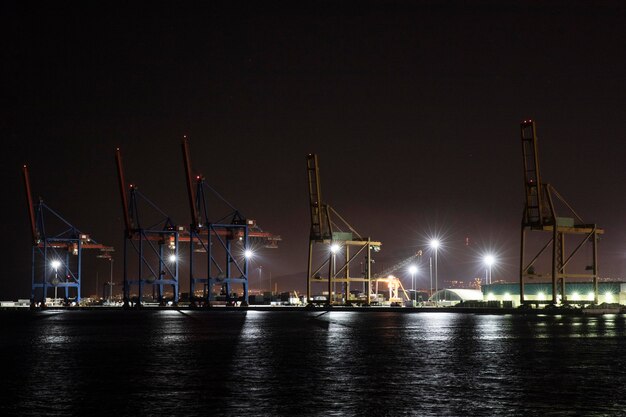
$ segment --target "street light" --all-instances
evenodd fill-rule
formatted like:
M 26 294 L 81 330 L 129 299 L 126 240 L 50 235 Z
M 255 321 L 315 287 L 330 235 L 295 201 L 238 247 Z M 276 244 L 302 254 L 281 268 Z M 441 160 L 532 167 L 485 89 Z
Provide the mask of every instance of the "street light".
M 491 284 L 492 282 L 492 267 L 495 263 L 495 258 L 492 254 L 488 254 L 484 256 L 483 260 L 487 268 L 486 280 L 486 284 Z
M 175 254 L 171 254 L 168 259 L 169 259 L 169 262 L 174 263 L 177 261 L 177 256 Z
M 53 281 L 55 292 L 54 298 L 56 304 L 57 296 L 57 287 L 59 282 L 58 277 L 58 269 L 61 265 L 61 262 L 58 260 L 55 260 L 51 261 L 51 267 L 54 269 L 55 273 L 55 277 Z
M 244 252 L 244 256 L 246 259 L 250 259 L 254 256 L 254 252 L 252 250 L 248 249 L 247 248 Z
M 114 260 L 111 256 L 110 261 L 110 291 L 109 304 L 110 306 L 112 302 L 112 298 L 113 280 L 113 264 Z
M 336 243 L 332 243 L 330 247 L 331 257 L 331 262 L 329 276 L 329 286 L 328 290 L 329 294 L 329 304 L 332 305 L 333 299 L 333 293 L 337 294 L 336 293 L 336 284 L 335 280 L 336 268 L 336 255 L 341 249 L 340 245 Z
M 113 278 L 113 265 L 114 259 L 109 255 L 111 254 L 105 254 L 101 255 L 98 255 L 97 258 L 101 258 L 110 261 L 110 280 L 109 285 L 110 289 L 109 294 L 110 292 L 109 299 L 109 304 L 113 303 L 112 302 L 112 298 Z M 96 287 L 96 296 L 98 292 L 98 290 L 97 285 Z M 105 293 L 103 290 L 103 296 L 105 299 Z M 103 285 L 106 286 L 106 283 Z M 170 259 L 171 261 L 171 256 Z
M 417 266 L 413 264 L 414 265 L 410 265 L 408 269 L 410 274 L 411 274 L 412 285 L 412 289 L 414 294 L 414 298 L 416 298 L 415 295 L 415 274 L 416 274 L 418 270 Z
M 435 287 L 435 294 L 438 290 L 438 280 L 437 261 L 437 257 L 438 249 L 440 245 L 440 241 L 439 240 L 435 238 L 430 241 L 430 246 L 431 248 L 434 252 L 434 265 Z

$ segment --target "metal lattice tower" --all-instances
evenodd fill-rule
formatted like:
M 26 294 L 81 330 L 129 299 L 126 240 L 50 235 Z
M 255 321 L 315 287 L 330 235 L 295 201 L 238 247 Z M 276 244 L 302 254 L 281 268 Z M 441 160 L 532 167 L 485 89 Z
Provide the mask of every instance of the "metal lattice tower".
M 39 300 L 41 307 L 46 307 L 46 300 L 49 290 L 54 289 L 56 297 L 58 287 L 62 289 L 65 306 L 69 304 L 72 297 L 78 304 L 81 300 L 82 272 L 82 253 L 84 249 L 96 249 L 110 256 L 115 248 L 100 244 L 71 224 L 40 199 L 35 205 L 33 202 L 28 167 L 24 164 L 23 173 L 33 245 L 32 249 L 31 306 L 34 307 L 40 294 Z M 50 225 L 50 220 L 54 221 L 57 227 L 46 229 L 46 224 Z
M 177 304 L 179 300 L 179 239 L 185 228 L 176 225 L 168 215 L 138 190 L 136 186 L 126 184 L 120 149 L 116 149 L 116 163 L 125 225 L 124 238 L 124 283 L 123 290 L 125 307 L 129 307 L 131 302 L 138 307 L 142 306 L 145 287 L 152 287 L 152 297 L 161 305 L 165 305 L 165 286 L 171 286 L 173 294 L 172 299 L 173 303 Z M 148 226 L 141 225 L 145 209 L 150 209 L 159 216 L 160 220 Z M 135 300 L 131 300 L 131 288 L 137 285 L 137 295 Z M 131 266 L 135 267 L 131 272 Z
M 262 230 L 254 220 L 245 218 L 239 211 L 207 183 L 202 175 L 192 176 L 191 162 L 188 137 L 183 137 L 182 148 L 191 219 L 189 234 L 182 240 L 189 242 L 190 297 L 192 304 L 209 306 L 217 299 L 213 291 L 214 286 L 219 285 L 227 305 L 233 305 L 239 300 L 242 306 L 247 306 L 249 302 L 249 272 L 251 251 L 253 247 L 276 248 L 281 237 Z M 209 203 L 208 199 L 210 194 L 217 198 L 222 204 L 228 207 L 228 214 L 212 220 L 209 217 Z M 233 294 L 233 287 L 241 284 L 242 292 L 241 298 Z M 202 296 L 196 297 L 197 285 L 202 285 Z M 198 269 L 199 264 L 204 266 L 204 270 Z
M 598 236 L 605 232 L 594 224 L 587 224 L 582 219 L 556 190 L 549 184 L 542 182 L 539 168 L 538 145 L 535 122 L 531 120 L 521 122 L 520 126 L 524 167 L 525 203 L 521 227 L 520 282 L 520 304 L 557 304 L 580 303 L 580 301 L 568 300 L 566 292 L 566 280 L 571 279 L 592 279 L 594 288 L 594 303 L 598 303 L 598 272 L 597 249 Z M 528 299 L 524 291 L 526 281 L 544 276 L 538 270 L 538 261 L 547 251 L 551 247 L 550 268 L 545 275 L 550 277 L 552 297 L 548 300 Z M 529 231 L 538 232 L 551 237 L 548 241 L 539 241 L 543 245 L 538 252 L 530 252 L 527 247 Z M 574 260 L 586 262 L 585 272 L 581 273 L 570 267 Z M 581 250 L 587 243 L 591 243 L 591 250 L 587 257 L 582 256 Z M 568 251 L 569 241 L 573 241 L 573 250 Z M 560 210 L 564 211 L 569 217 L 560 216 Z
M 355 303 L 369 305 L 372 279 L 372 252 L 378 252 L 382 244 L 367 237 L 363 237 L 340 215 L 329 205 L 322 201 L 318 157 L 314 154 L 308 154 L 307 159 L 307 175 L 311 225 L 309 239 L 309 247 L 307 273 L 307 296 L 308 304 L 312 305 L 317 301 L 313 299 L 312 288 L 313 283 L 327 283 L 328 298 L 324 301 L 326 305 L 331 306 L 335 303 L 333 288 L 338 283 L 343 286 L 342 290 L 343 304 L 350 304 Z M 365 300 L 352 299 L 350 291 L 352 283 L 364 283 Z M 349 274 L 355 265 L 361 265 L 360 276 L 355 277 Z M 320 253 L 316 253 L 315 247 L 321 249 Z

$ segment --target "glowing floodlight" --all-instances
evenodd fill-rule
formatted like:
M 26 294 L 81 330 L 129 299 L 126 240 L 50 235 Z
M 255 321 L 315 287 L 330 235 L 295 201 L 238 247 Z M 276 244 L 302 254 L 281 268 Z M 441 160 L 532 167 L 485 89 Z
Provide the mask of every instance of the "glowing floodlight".
M 537 299 L 540 300 L 545 300 L 545 294 L 543 292 L 539 292 L 537 295 Z
M 337 244 L 335 243 L 331 245 L 330 249 L 333 254 L 335 254 L 339 252 L 340 248 L 339 244 Z
M 430 247 L 435 250 L 437 250 L 440 245 L 440 241 L 437 239 L 432 239 L 430 242 Z
M 483 259 L 484 263 L 489 267 L 493 266 L 495 263 L 495 258 L 493 255 L 489 254 L 487 255 L 485 255 Z
M 244 251 L 244 255 L 246 259 L 249 259 L 253 257 L 254 255 L 253 251 L 249 249 L 247 249 Z
M 605 302 L 609 303 L 613 302 L 613 294 L 611 292 L 607 291 L 605 294 Z
M 410 274 L 412 274 L 412 275 L 417 273 L 418 269 L 416 265 L 410 265 L 408 269 Z
M 177 258 L 175 254 L 171 254 L 168 259 L 172 263 L 176 262 Z
M 51 265 L 52 268 L 56 270 L 61 266 L 61 262 L 58 260 L 53 260 L 50 265 Z

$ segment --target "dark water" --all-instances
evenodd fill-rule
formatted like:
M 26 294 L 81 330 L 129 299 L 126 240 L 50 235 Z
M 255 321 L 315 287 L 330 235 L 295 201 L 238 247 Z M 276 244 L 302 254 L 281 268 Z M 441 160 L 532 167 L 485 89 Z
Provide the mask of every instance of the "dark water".
M 2 368 L 0 381 L 1 415 L 209 415 L 349 415 L 488 416 L 513 415 L 626 415 L 626 319 L 622 316 L 585 317 L 557 316 L 507 316 L 436 313 L 407 314 L 388 312 L 333 312 L 121 311 L 15 312 L 0 312 Z

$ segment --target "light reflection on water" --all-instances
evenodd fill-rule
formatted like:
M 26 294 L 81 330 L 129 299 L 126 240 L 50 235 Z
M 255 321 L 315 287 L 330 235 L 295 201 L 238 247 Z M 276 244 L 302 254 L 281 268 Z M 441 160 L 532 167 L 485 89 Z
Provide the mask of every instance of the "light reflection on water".
M 348 415 L 537 415 L 619 415 L 626 407 L 626 398 L 617 394 L 626 381 L 626 325 L 624 316 L 532 316 L 441 313 L 346 312 L 172 311 L 76 311 L 57 313 L 0 313 L 0 351 L 8 360 L 0 385 L 7 401 L 0 402 L 1 414 L 44 415 L 93 414 L 94 410 L 121 415 Z

